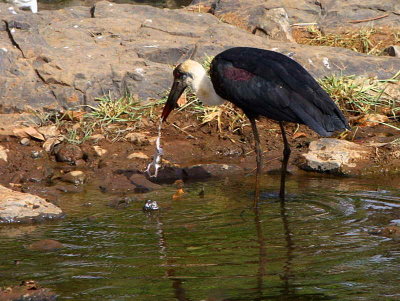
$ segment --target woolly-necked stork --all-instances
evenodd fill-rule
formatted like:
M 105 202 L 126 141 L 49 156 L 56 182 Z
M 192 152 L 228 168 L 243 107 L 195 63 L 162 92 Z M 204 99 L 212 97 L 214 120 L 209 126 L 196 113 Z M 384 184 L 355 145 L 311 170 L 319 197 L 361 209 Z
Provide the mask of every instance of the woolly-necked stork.
M 192 60 L 188 60 L 177 66 L 173 71 L 174 81 L 161 117 L 164 122 L 170 113 L 176 106 L 177 101 L 186 87 L 190 86 L 200 100 L 207 105 L 220 105 L 226 100 L 231 102 L 243 110 L 250 121 L 255 139 L 255 146 L 257 165 L 255 202 L 259 197 L 259 176 L 261 172 L 261 165 L 262 155 L 260 145 L 260 141 L 255 119 L 262 116 L 278 121 L 281 129 L 284 145 L 281 179 L 280 197 L 284 199 L 284 188 L 287 165 L 290 154 L 290 149 L 284 128 L 284 122 L 292 122 L 306 125 L 322 136 L 331 136 L 335 131 L 344 130 L 349 128 L 348 122 L 340 110 L 329 96 L 309 73 L 298 63 L 285 55 L 272 51 L 246 47 L 235 47 L 222 52 L 212 60 L 210 68 L 210 79 L 202 65 Z

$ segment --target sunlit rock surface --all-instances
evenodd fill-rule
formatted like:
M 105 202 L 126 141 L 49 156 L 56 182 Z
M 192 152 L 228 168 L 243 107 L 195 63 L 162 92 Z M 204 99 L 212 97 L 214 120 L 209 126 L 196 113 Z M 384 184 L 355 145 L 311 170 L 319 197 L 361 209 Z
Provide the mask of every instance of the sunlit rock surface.
M 329 173 L 340 174 L 347 174 L 349 169 L 356 167 L 357 163 L 367 158 L 370 153 L 370 149 L 352 142 L 330 138 L 323 138 L 312 142 L 310 144 L 308 153 L 303 154 L 305 161 L 300 167 L 303 169 L 312 171 Z
M 46 219 L 52 219 L 61 217 L 63 214 L 60 208 L 46 201 L 42 198 L 26 193 L 11 190 L 3 186 L 0 186 L 0 223 L 23 222 L 38 221 Z
M 91 106 L 97 106 L 96 98 L 106 95 L 117 98 L 129 93 L 143 100 L 154 98 L 159 99 L 171 85 L 172 77 L 172 67 L 190 56 L 197 45 L 197 50 L 193 58 L 199 61 L 204 60 L 205 55 L 213 56 L 226 49 L 235 46 L 248 46 L 274 50 L 286 54 L 299 62 L 316 77 L 335 74 L 352 75 L 377 76 L 381 78 L 391 78 L 400 68 L 399 58 L 370 56 L 356 53 L 350 50 L 336 48 L 300 45 L 295 43 L 278 41 L 279 31 L 273 34 L 278 27 L 282 28 L 282 39 L 290 40 L 289 24 L 295 21 L 292 16 L 295 7 L 284 7 L 289 17 L 284 23 L 276 22 L 274 16 L 268 24 L 263 16 L 254 34 L 250 31 L 220 21 L 219 17 L 189 9 L 172 10 L 138 5 L 110 3 L 104 1 L 95 3 L 94 8 L 78 6 L 52 11 L 44 10 L 37 14 L 21 11 L 12 15 L 7 8 L 7 4 L 0 4 L 0 98 L 2 111 L 9 112 L 31 109 L 45 110 Z M 314 16 L 314 10 L 301 10 Z M 314 3 L 312 8 L 319 9 Z

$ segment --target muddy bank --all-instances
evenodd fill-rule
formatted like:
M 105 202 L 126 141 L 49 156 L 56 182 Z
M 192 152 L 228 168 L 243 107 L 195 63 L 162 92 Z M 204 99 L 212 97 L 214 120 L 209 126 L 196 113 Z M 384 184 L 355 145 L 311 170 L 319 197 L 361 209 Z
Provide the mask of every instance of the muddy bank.
M 171 183 L 178 179 L 189 180 L 201 180 L 215 176 L 219 177 L 238 173 L 243 175 L 254 172 L 255 160 L 251 130 L 249 126 L 244 126 L 242 130 L 233 133 L 226 129 L 220 132 L 215 124 L 202 124 L 187 112 L 175 112 L 163 130 L 162 142 L 165 154 L 163 164 L 166 168 L 160 174 L 160 179 L 151 179 L 143 172 L 151 161 L 154 153 L 154 142 L 157 136 L 155 121 L 149 120 L 144 128 L 132 130 L 125 124 L 120 124 L 117 130 L 113 124 L 113 130 L 121 131 L 121 138 L 115 141 L 105 138 L 102 134 L 94 132 L 91 137 L 81 144 L 72 144 L 64 140 L 46 151 L 46 139 L 30 136 L 22 138 L 16 134 L 2 135 L 0 140 L 5 156 L 0 161 L 0 184 L 18 191 L 31 193 L 45 198 L 56 203 L 59 194 L 81 192 L 86 185 L 95 185 L 100 191 L 119 194 L 128 193 L 145 193 L 163 187 L 158 184 Z M 316 167 L 317 171 L 330 174 L 353 176 L 395 174 L 400 173 L 400 156 L 399 131 L 383 125 L 365 127 L 357 127 L 347 134 L 348 140 L 344 148 L 334 149 L 333 153 L 349 152 L 342 167 L 329 170 Z M 311 130 L 301 125 L 287 124 L 287 130 L 289 141 L 292 147 L 292 154 L 289 164 L 289 171 L 294 174 L 300 174 L 312 169 L 306 165 L 307 153 L 318 152 L 318 148 L 309 149 L 311 141 L 323 141 Z M 264 159 L 264 173 L 272 173 L 279 170 L 282 156 L 282 145 L 279 125 L 274 122 L 263 119 L 259 123 Z M 60 136 L 67 129 L 60 128 Z M 329 160 L 325 152 L 322 159 Z M 324 149 L 326 145 L 318 147 Z

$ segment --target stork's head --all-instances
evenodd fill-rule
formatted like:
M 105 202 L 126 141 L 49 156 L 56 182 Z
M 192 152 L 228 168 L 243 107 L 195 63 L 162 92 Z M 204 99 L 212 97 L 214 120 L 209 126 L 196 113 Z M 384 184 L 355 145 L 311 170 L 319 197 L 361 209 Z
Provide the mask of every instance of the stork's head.
M 198 90 L 201 82 L 205 75 L 207 76 L 206 72 L 202 65 L 195 61 L 191 60 L 187 60 L 176 67 L 173 72 L 174 80 L 173 84 L 171 89 L 166 103 L 161 116 L 162 120 L 165 121 L 170 113 L 176 106 L 178 100 L 184 91 L 188 86 L 192 88 L 195 93 Z

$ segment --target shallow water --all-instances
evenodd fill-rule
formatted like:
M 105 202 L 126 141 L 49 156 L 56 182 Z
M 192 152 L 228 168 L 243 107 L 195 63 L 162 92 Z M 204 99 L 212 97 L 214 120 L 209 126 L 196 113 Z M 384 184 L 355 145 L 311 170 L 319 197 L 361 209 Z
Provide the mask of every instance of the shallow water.
M 400 181 L 392 178 L 379 180 L 317 177 L 288 177 L 288 196 L 284 207 L 277 197 L 279 178 L 265 176 L 261 203 L 258 211 L 251 210 L 253 177 L 187 184 L 185 189 L 187 193 L 182 199 L 171 200 L 176 188 L 167 185 L 162 192 L 153 193 L 147 197 L 157 201 L 162 210 L 154 214 L 147 214 L 141 211 L 145 199 L 133 202 L 129 208 L 117 210 L 105 205 L 116 195 L 106 195 L 89 188 L 82 194 L 65 194 L 59 203 L 69 216 L 61 221 L 37 225 L 0 226 L 0 286 L 16 284 L 25 279 L 33 279 L 59 294 L 61 300 L 395 300 L 400 298 L 399 276 L 400 256 L 400 242 L 368 233 L 400 219 Z M 63 249 L 51 252 L 33 251 L 23 247 L 41 239 L 57 239 L 67 246 Z M 204 186 L 204 198 L 198 195 Z M 21 260 L 20 265 L 14 265 L 14 260 Z

